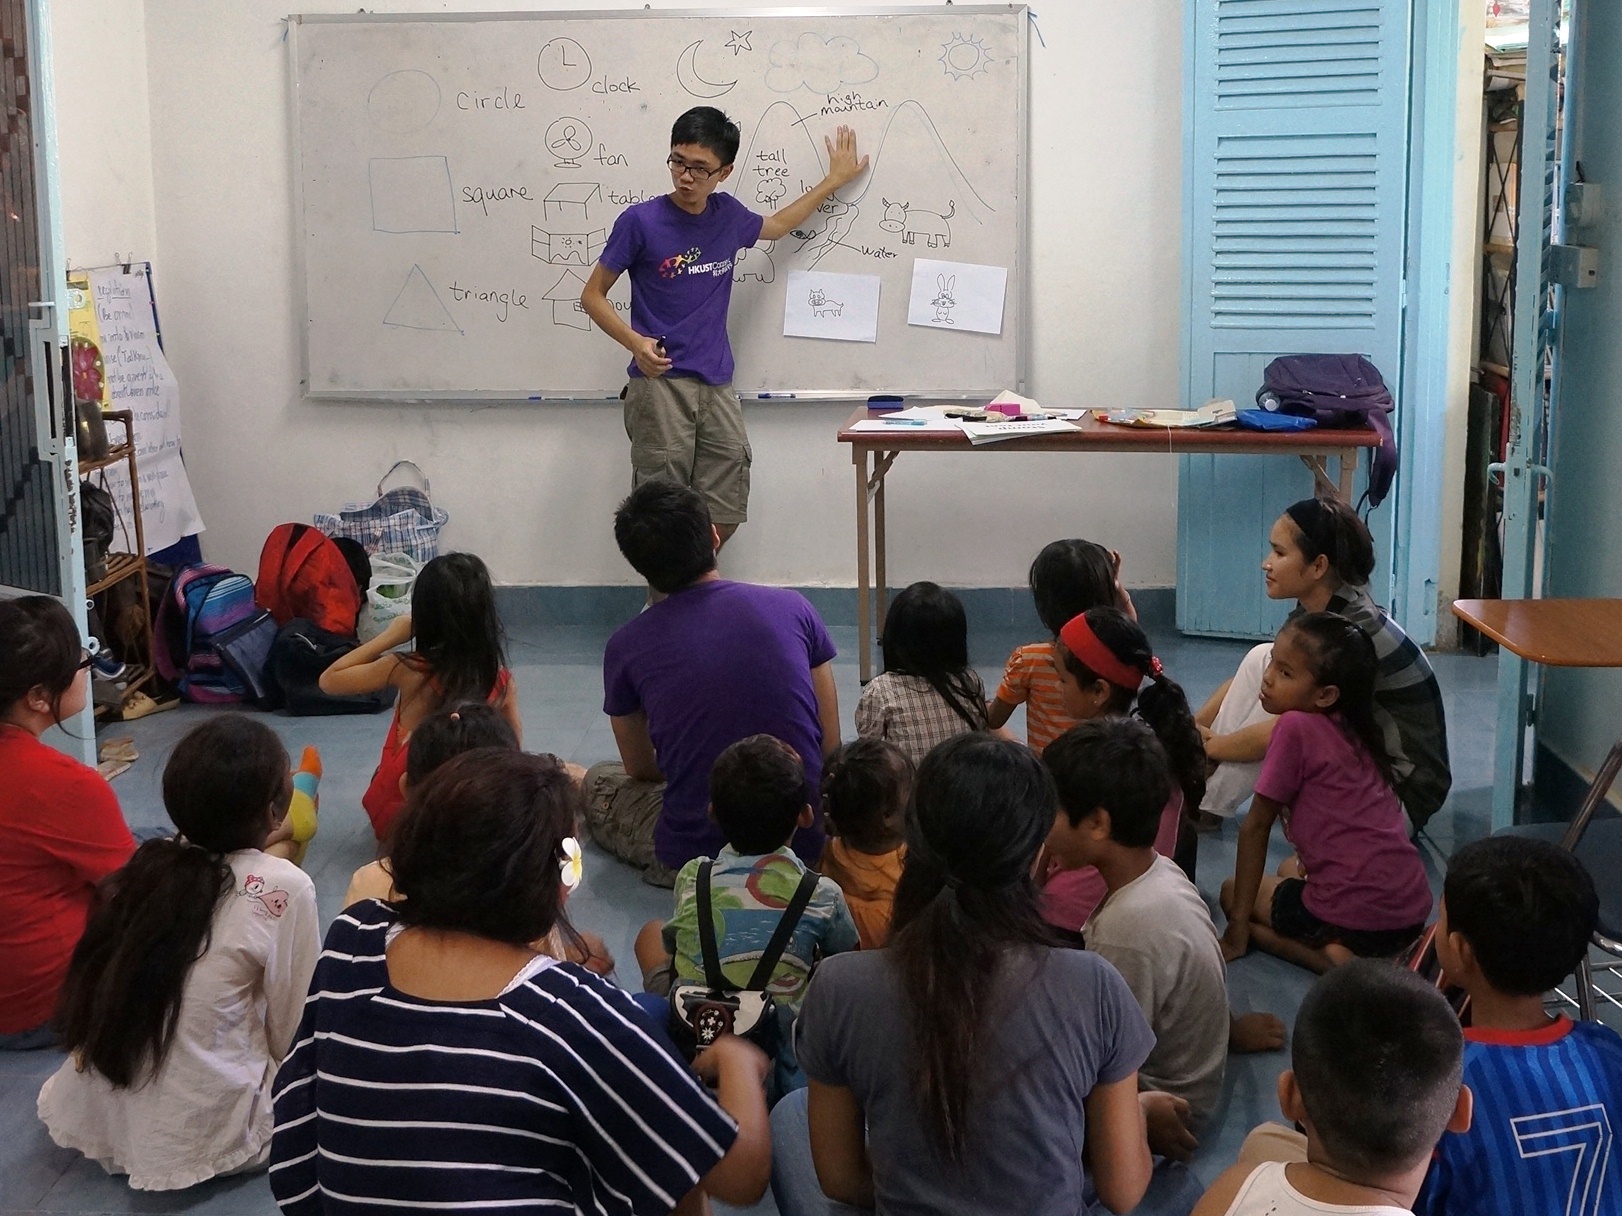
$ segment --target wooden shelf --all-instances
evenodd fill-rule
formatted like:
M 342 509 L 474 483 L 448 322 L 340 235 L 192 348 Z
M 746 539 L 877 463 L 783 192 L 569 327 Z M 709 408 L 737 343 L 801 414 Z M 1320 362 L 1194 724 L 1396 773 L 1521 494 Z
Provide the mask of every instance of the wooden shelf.
M 1488 241 L 1483 243 L 1483 249 L 1486 254 L 1493 255 L 1513 256 L 1516 251 L 1515 245 L 1509 242 L 1493 241 Z
M 132 554 L 114 553 L 107 556 L 107 570 L 105 576 L 89 586 L 86 591 L 87 596 L 92 597 L 98 595 L 127 578 L 138 573 L 144 574 L 146 566 L 145 560 Z

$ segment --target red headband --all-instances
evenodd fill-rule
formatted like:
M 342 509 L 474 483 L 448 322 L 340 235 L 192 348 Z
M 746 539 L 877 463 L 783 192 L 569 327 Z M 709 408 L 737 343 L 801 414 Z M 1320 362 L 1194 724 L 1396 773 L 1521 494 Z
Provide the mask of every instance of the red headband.
M 1060 632 L 1060 638 L 1066 647 L 1084 666 L 1112 684 L 1134 691 L 1139 688 L 1146 673 L 1123 661 L 1098 638 L 1083 615 L 1078 615 L 1070 620 Z M 1162 668 L 1158 659 L 1151 659 L 1151 672 L 1157 676 Z

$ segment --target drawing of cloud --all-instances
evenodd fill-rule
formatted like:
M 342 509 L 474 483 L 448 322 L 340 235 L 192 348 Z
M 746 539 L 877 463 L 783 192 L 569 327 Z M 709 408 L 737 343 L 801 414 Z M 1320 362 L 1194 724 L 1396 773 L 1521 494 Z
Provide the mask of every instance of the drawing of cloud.
M 879 71 L 875 60 L 863 54 L 856 40 L 841 36 L 825 39 L 813 32 L 805 32 L 794 42 L 781 41 L 773 45 L 770 52 L 771 67 L 764 78 L 767 87 L 779 93 L 792 92 L 802 87 L 821 93 L 831 93 L 846 85 L 860 84 L 873 80 Z

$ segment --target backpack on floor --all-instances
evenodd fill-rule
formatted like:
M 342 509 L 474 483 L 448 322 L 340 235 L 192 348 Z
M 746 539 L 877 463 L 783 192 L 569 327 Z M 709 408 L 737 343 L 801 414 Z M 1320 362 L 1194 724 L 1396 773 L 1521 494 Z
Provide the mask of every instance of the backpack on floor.
M 340 548 L 318 528 L 298 523 L 284 523 L 273 529 L 262 548 L 255 594 L 258 603 L 271 614 L 279 628 L 295 618 L 307 619 L 326 631 L 353 638 L 364 591 Z
M 197 703 L 222 704 L 254 699 L 254 693 L 239 670 L 227 663 L 219 643 L 241 643 L 244 636 L 270 623 L 269 615 L 255 604 L 253 583 L 245 576 L 218 565 L 201 563 L 183 567 L 176 575 L 159 607 L 154 635 L 154 664 L 160 675 L 176 684 L 183 698 Z
M 1261 408 L 1313 419 L 1322 427 L 1367 427 L 1379 433 L 1382 445 L 1372 451 L 1368 485 L 1364 497 L 1371 508 L 1379 506 L 1389 492 L 1398 468 L 1398 449 L 1390 418 L 1396 407 L 1378 369 L 1366 357 L 1356 354 L 1307 354 L 1278 357 L 1268 364 L 1256 400 Z
M 319 687 L 319 676 L 336 660 L 356 648 L 356 641 L 322 629 L 310 621 L 295 617 L 278 631 L 270 648 L 266 664 L 266 681 L 276 704 L 293 716 L 315 716 L 382 712 L 394 704 L 398 691 L 391 686 L 373 693 L 348 696 L 336 696 L 324 693 Z

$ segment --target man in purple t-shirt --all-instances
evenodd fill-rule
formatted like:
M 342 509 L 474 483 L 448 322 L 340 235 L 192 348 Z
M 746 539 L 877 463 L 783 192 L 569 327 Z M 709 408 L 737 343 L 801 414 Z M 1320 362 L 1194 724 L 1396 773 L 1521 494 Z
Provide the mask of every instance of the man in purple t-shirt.
M 674 188 L 670 193 L 630 207 L 619 216 L 581 297 L 581 306 L 602 330 L 632 353 L 628 384 L 622 395 L 632 452 L 633 487 L 659 475 L 692 487 L 704 497 L 723 545 L 747 515 L 750 455 L 740 404 L 731 384 L 734 364 L 726 327 L 736 253 L 760 240 L 776 240 L 801 224 L 837 190 L 867 169 L 868 158 L 857 159 L 854 131 L 842 125 L 827 146 L 830 168 L 820 183 L 767 218 L 751 211 L 730 195 L 713 193 L 730 175 L 739 144 L 739 128 L 712 106 L 688 110 L 673 124 L 669 161 Z M 632 277 L 631 323 L 621 320 L 605 294 L 625 271 Z
M 822 758 L 839 744 L 840 719 L 831 662 L 837 652 L 814 608 L 797 592 L 720 579 L 715 560 L 720 538 L 699 493 L 662 477 L 638 485 L 615 513 L 615 536 L 624 557 L 662 598 L 614 633 L 604 652 L 605 712 L 609 715 L 622 762 L 596 764 L 585 777 L 588 827 L 599 845 L 642 870 L 645 882 L 670 887 L 679 868 L 694 857 L 713 857 L 726 839 L 708 815 L 708 783 L 715 760 L 729 745 L 756 734 L 774 735 L 799 753 L 811 788 L 819 788 Z M 820 822 L 794 835 L 793 850 L 810 865 L 820 857 L 824 838 Z

